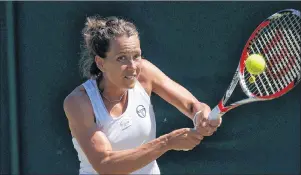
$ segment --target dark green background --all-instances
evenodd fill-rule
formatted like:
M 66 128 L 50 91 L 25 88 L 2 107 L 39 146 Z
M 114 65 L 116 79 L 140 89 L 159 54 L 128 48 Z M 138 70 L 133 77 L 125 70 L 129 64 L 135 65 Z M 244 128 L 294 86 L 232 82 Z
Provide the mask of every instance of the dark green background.
M 7 58 L 6 60 L 7 52 L 6 42 L 7 40 L 7 36 L 5 20 L 5 9 L 4 2 L 0 2 L 0 156 L 0 174 L 8 173 L 9 171 L 9 159 L 10 161 L 9 154 L 9 147 L 8 143 L 9 133 L 8 131 L 9 129 L 7 125 L 8 123 L 8 116 L 7 91 L 7 87 L 4 85 L 7 84 L 7 78 L 6 74 L 7 70 Z
M 16 47 L 18 78 L 19 111 L 21 146 L 21 171 L 25 174 L 74 174 L 78 172 L 79 166 L 76 153 L 73 147 L 67 123 L 63 109 L 63 101 L 66 96 L 74 88 L 83 82 L 79 75 L 78 62 L 80 55 L 81 31 L 87 16 L 98 14 L 102 16 L 122 16 L 134 22 L 140 30 L 142 54 L 173 79 L 181 84 L 193 93 L 199 100 L 208 103 L 212 108 L 216 105 L 224 93 L 231 80 L 238 63 L 241 52 L 246 41 L 257 25 L 263 20 L 279 10 L 290 8 L 300 9 L 300 2 L 225 2 L 220 2 L 15 2 Z M 222 125 L 218 131 L 211 137 L 206 138 L 197 148 L 189 152 L 168 152 L 158 159 L 159 166 L 163 174 L 185 174 L 189 173 L 208 174 L 220 173 L 257 174 L 270 174 L 274 173 L 289 174 L 297 174 L 300 170 L 300 85 L 292 92 L 277 100 L 242 106 L 226 114 Z M 178 111 L 157 96 L 152 97 L 157 119 L 157 136 L 170 132 L 175 129 L 183 127 L 192 127 L 192 123 Z M 10 164 L 3 162 L 7 155 L 5 149 L 1 149 L 1 166 Z M 5 117 L 2 111 L 6 108 L 4 98 L 1 97 L 1 118 Z M 1 119 L 1 127 L 7 120 Z M 0 83 L 7 81 L 4 77 Z M 7 173 L 9 168 L 3 168 Z M 2 148 L 8 145 L 1 144 Z M 5 64 L 5 60 L 0 63 Z

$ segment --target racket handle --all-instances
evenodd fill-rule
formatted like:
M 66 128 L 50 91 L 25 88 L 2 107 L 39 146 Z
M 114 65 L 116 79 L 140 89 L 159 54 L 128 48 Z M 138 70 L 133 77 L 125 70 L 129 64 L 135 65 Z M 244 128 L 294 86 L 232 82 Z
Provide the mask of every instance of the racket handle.
M 214 107 L 216 108 L 213 108 L 208 117 L 209 120 L 215 120 L 221 118 L 223 114 L 221 112 L 218 106 Z M 197 115 L 203 111 L 199 111 L 194 115 L 193 120 L 194 128 L 195 130 L 196 126 Z
M 221 112 L 218 106 L 215 106 L 210 113 L 208 117 L 209 120 L 215 120 L 221 118 L 223 114 Z

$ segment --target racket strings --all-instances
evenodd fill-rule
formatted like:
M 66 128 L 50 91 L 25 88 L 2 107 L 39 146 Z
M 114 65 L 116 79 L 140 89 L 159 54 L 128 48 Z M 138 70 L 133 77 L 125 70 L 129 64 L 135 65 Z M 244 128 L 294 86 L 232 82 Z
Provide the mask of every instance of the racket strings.
M 300 59 L 300 55 L 295 50 L 296 47 L 299 51 L 300 50 L 300 46 L 299 48 L 292 45 L 289 42 L 285 41 L 290 39 L 288 38 L 286 38 L 280 42 L 284 47 L 285 48 L 292 48 L 290 52 L 286 52 L 286 50 L 284 50 L 281 52 L 285 51 L 288 56 L 283 58 L 285 59 L 284 60 L 291 69 L 290 70 L 292 71 L 289 71 L 289 75 L 293 76 L 293 79 L 298 74 L 298 70 L 300 70 L 300 61 L 298 59 Z M 286 59 L 288 58 L 294 58 L 292 59 Z M 287 34 L 284 36 L 288 36 Z M 294 38 L 293 36 L 290 38 Z M 297 57 L 297 60 L 296 58 L 293 57 Z M 283 32 L 286 33 L 286 31 Z M 300 37 L 299 40 L 300 42 Z
M 293 81 L 300 73 L 300 28 L 300 17 L 296 15 L 283 15 L 283 17 L 277 18 L 274 20 L 265 28 L 258 33 L 251 43 L 248 49 L 248 54 L 259 53 L 263 55 L 266 61 L 266 69 L 261 75 L 257 75 L 254 82 L 250 82 L 248 81 L 252 75 L 245 70 L 244 73 L 245 78 L 245 82 L 250 92 L 258 96 L 265 96 L 274 94 L 280 91 Z
M 278 81 L 273 81 L 274 80 L 275 80 L 275 77 L 272 77 L 272 78 L 264 72 L 263 74 L 258 77 L 260 82 L 262 86 L 255 84 L 254 88 L 251 90 L 254 90 L 255 86 L 259 92 L 259 95 L 263 95 L 264 94 L 260 93 L 262 90 L 260 89 L 264 89 L 266 93 L 265 95 L 267 95 L 275 93 L 275 90 L 273 89 L 277 89 L 277 91 L 281 90 L 282 89 L 288 85 L 293 79 L 293 78 L 297 76 L 293 73 L 294 71 L 290 72 L 287 72 L 287 75 L 285 76 L 282 75 L 282 79 L 277 79 Z M 280 73 L 282 73 L 279 71 L 279 67 L 280 66 L 282 66 L 286 64 L 288 64 L 288 62 L 280 64 L 277 66 L 275 66 L 279 74 Z M 268 80 L 272 80 L 272 83 L 271 82 L 271 81 L 265 81 L 265 79 Z M 264 76 L 264 78 L 260 78 L 263 76 Z M 273 86 L 273 84 L 271 84 L 274 83 L 275 86 Z M 267 65 L 268 69 L 270 68 Z M 264 86 L 267 85 L 268 87 Z M 255 52 L 254 49 L 253 52 Z M 273 66 L 274 65 L 270 66 L 273 67 Z M 273 73 L 276 74 L 278 74 L 277 73 Z M 279 83 L 280 85 L 280 86 L 278 85 Z M 268 90 L 269 88 L 270 90 L 270 91 Z M 275 68 L 274 71 L 275 72 Z M 293 70 L 292 68 L 291 70 Z
M 276 47 L 272 50 L 271 51 L 272 54 L 269 54 L 271 59 L 266 60 L 269 61 L 266 63 L 270 64 L 270 69 L 266 69 L 269 71 L 269 70 L 274 69 L 273 73 L 272 71 L 268 72 L 270 73 L 278 78 L 280 77 L 278 75 L 279 73 L 282 78 L 282 79 L 285 84 L 285 86 L 289 83 L 294 79 L 291 75 L 291 70 L 294 74 L 294 70 L 293 68 L 295 67 L 296 63 L 292 63 L 292 59 L 293 60 L 296 58 L 292 58 L 292 56 L 288 54 L 290 52 L 288 51 L 287 50 L 287 46 L 282 45 L 281 41 L 284 41 L 282 40 L 278 40 L 279 44 L 275 46 Z M 273 32 L 270 32 L 275 36 L 277 36 L 277 34 L 273 34 Z M 289 60 L 286 58 L 290 58 Z M 277 70 L 276 72 L 275 70 L 276 68 Z
M 268 79 L 271 79 L 266 73 L 262 74 L 264 77 L 264 78 L 261 78 L 261 76 L 259 76 L 260 83 L 264 86 L 258 86 L 257 84 L 255 84 L 258 92 L 259 90 L 259 93 L 261 88 L 263 87 L 266 92 L 267 92 L 266 95 L 269 95 L 271 93 L 275 93 L 275 90 L 273 89 L 277 89 L 278 92 L 281 88 L 282 89 L 290 83 L 296 75 L 295 71 L 292 70 L 296 70 L 294 69 L 290 69 L 293 71 L 289 72 L 288 72 L 286 76 L 284 78 L 282 74 L 282 79 L 278 79 L 277 78 L 278 82 L 276 82 L 274 76 L 272 79 L 273 81 L 270 84 L 270 81 L 267 81 L 261 80 L 265 78 Z M 269 92 L 268 88 L 270 88 L 271 92 Z M 286 62 L 286 64 L 289 64 L 289 62 Z M 279 69 L 277 69 L 277 70 L 279 74 Z M 275 83 L 273 84 L 275 85 L 274 87 L 272 83 Z M 280 86 L 277 85 L 280 83 Z M 265 86 L 267 84 L 268 87 Z M 262 95 L 264 94 L 259 94 Z M 281 64 L 280 66 L 282 66 Z M 275 70 L 274 71 L 275 73 Z
M 300 50 L 300 47 L 298 43 L 300 43 L 300 33 L 297 32 L 300 31 L 300 25 L 298 25 L 301 19 L 294 15 L 295 17 L 293 22 L 287 15 L 286 18 L 282 18 L 282 21 L 273 23 L 274 25 L 276 24 L 278 28 L 280 27 L 283 29 L 289 29 L 287 30 L 282 30 L 280 33 L 278 29 L 276 33 L 275 34 L 275 30 L 270 30 L 270 34 L 269 32 L 268 35 L 272 34 L 275 38 L 276 36 L 278 41 L 279 41 L 280 45 L 276 45 L 276 49 L 272 50 L 271 48 L 271 50 L 276 52 L 280 58 L 283 58 L 282 61 L 285 61 L 285 63 L 281 62 L 280 60 L 279 65 L 282 69 L 282 65 L 286 64 L 294 69 L 290 69 L 293 73 L 300 68 L 295 68 L 294 64 L 295 65 L 300 67 L 299 64 L 300 56 L 296 50 Z M 298 55 L 297 59 L 292 58 L 294 55 Z M 292 24 L 296 24 L 294 26 L 298 27 L 297 28 L 293 27 Z M 286 42 L 293 40 L 295 40 L 295 41 L 293 42 Z M 287 48 L 291 48 L 290 52 L 289 50 L 288 52 Z M 298 40 L 299 41 L 297 41 L 295 39 L 297 36 Z M 290 30 L 289 27 L 293 29 L 294 30 Z M 285 22 L 287 21 L 291 22 L 289 23 Z M 275 28 L 273 25 L 270 26 Z M 291 58 L 291 59 L 288 60 L 287 58 Z M 283 33 L 285 34 L 283 36 L 282 32 Z M 288 34 L 288 32 L 290 33 L 292 34 Z M 291 82 L 291 80 L 288 81 Z M 287 25 L 282 25 L 285 24 Z M 293 31 L 294 33 L 291 32 Z M 291 44 L 293 43 L 294 45 Z

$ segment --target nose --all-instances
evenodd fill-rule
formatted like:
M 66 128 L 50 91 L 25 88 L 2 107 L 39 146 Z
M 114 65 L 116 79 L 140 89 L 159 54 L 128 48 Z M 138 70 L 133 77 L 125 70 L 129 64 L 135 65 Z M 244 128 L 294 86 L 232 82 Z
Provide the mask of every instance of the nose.
M 137 67 L 137 63 L 132 59 L 131 58 L 128 62 L 128 67 L 132 69 L 136 69 Z

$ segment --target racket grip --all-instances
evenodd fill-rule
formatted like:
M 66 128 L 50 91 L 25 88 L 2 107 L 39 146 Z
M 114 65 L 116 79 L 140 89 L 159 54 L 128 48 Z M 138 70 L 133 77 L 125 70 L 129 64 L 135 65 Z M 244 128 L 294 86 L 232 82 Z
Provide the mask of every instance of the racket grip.
M 215 106 L 210 113 L 208 117 L 209 120 L 214 120 L 218 119 L 222 117 L 222 114 L 218 106 Z
M 223 114 L 221 112 L 218 106 L 214 107 L 216 108 L 213 108 L 209 114 L 208 119 L 211 120 L 215 120 L 221 118 Z M 197 115 L 203 111 L 199 111 L 194 115 L 193 119 L 194 129 L 196 129 L 196 125 Z

